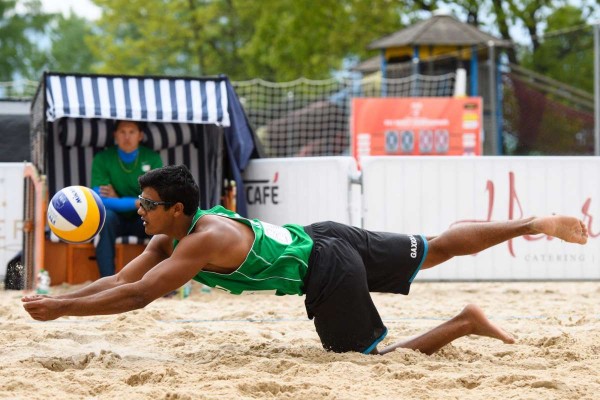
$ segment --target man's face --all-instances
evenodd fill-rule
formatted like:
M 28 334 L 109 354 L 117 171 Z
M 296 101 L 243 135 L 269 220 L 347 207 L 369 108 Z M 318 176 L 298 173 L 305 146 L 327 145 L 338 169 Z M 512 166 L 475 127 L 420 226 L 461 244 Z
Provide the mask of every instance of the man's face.
M 143 138 L 143 132 L 141 131 L 136 123 L 127 121 L 121 121 L 118 125 L 114 133 L 115 142 L 120 149 L 127 153 L 135 151 L 139 146 L 139 144 Z
M 145 205 L 137 203 L 139 204 L 137 212 L 142 219 L 144 225 L 145 231 L 148 235 L 161 234 L 166 234 L 172 220 L 172 207 L 168 211 L 163 204 L 155 204 Z M 154 189 L 149 187 L 145 187 L 140 196 L 142 198 L 141 202 L 148 202 L 163 203 L 160 199 L 158 192 Z

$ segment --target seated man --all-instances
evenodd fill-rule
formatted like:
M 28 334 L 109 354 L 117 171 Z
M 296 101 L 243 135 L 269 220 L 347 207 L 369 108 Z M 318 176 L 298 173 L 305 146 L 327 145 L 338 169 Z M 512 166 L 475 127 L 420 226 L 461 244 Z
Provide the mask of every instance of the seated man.
M 114 314 L 141 308 L 192 279 L 209 286 L 222 288 L 236 295 L 244 291 L 275 290 L 278 295 L 306 295 L 305 304 L 309 318 L 313 319 L 318 334 L 325 349 L 337 352 L 353 351 L 368 354 L 384 354 L 400 347 L 413 349 L 430 354 L 456 339 L 469 334 L 485 336 L 513 343 L 513 337 L 487 319 L 479 307 L 469 304 L 457 316 L 416 338 L 400 342 L 378 350 L 377 345 L 385 336 L 387 331 L 370 296 L 370 291 L 408 294 L 413 279 L 420 269 L 431 268 L 456 256 L 474 254 L 517 236 L 543 233 L 573 243 L 586 244 L 588 234 L 584 224 L 576 218 L 565 216 L 553 216 L 496 222 L 466 223 L 460 224 L 435 237 L 370 231 L 333 222 L 321 222 L 306 226 L 291 224 L 279 226 L 245 218 L 220 206 L 207 210 L 199 209 L 199 190 L 186 166 L 168 166 L 145 173 L 139 180 L 142 191 L 138 212 L 148 234 L 154 235 L 145 251 L 116 275 L 102 279 L 74 292 L 53 297 L 43 296 L 25 296 L 22 300 L 26 311 L 36 320 L 49 320 L 68 315 L 76 316 Z
M 106 218 L 104 226 L 100 233 L 96 249 L 96 257 L 101 278 L 115 274 L 115 242 L 117 237 L 130 235 L 147 238 L 142 222 L 136 213 L 139 203 L 137 197 L 140 192 L 138 177 L 152 169 L 162 167 L 162 161 L 159 154 L 139 144 L 143 138 L 143 133 L 138 123 L 133 121 L 117 121 L 114 132 L 115 146 L 106 149 L 95 155 L 92 165 L 91 186 L 100 196 L 106 208 Z

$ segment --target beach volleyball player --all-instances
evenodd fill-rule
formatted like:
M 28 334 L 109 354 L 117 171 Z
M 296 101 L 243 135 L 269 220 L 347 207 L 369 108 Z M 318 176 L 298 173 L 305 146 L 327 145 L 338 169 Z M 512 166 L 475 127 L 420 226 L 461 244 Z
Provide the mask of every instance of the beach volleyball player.
M 351 351 L 374 354 L 384 354 L 399 347 L 414 349 L 429 355 L 459 337 L 472 334 L 491 337 L 513 344 L 512 336 L 489 321 L 477 305 L 468 305 L 455 317 L 420 336 L 378 350 L 377 346 L 387 332 L 368 292 L 386 292 L 408 294 L 411 283 L 419 270 L 434 267 L 456 256 L 474 254 L 515 237 L 542 233 L 571 243 L 586 244 L 588 234 L 584 224 L 576 218 L 557 215 L 500 222 L 460 223 L 436 237 L 373 232 L 333 222 L 323 222 L 305 226 L 291 224 L 280 227 L 256 220 L 246 219 L 221 207 L 205 210 L 198 209 L 199 192 L 191 174 L 185 166 L 165 166 L 148 172 L 138 179 L 142 190 L 138 212 L 147 233 L 153 236 L 145 251 L 115 275 L 103 278 L 71 293 L 57 296 L 26 296 L 22 299 L 25 310 L 36 320 L 52 320 L 62 316 L 82 316 L 120 313 L 140 308 L 182 286 L 191 279 L 237 294 L 247 290 L 274 290 L 279 295 L 293 294 L 304 295 L 308 316 L 313 319 L 318 334 L 325 349 L 337 352 Z

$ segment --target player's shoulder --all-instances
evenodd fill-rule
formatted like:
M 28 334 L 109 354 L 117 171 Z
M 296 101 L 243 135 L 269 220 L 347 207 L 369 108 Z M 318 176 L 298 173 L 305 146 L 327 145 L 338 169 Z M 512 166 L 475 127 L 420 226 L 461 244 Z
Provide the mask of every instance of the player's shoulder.
M 193 233 L 206 233 L 214 231 L 217 231 L 223 227 L 224 219 L 223 217 L 212 214 L 205 214 L 200 217 L 196 223 L 194 228 Z
M 234 229 L 232 229 L 232 221 L 225 217 L 211 214 L 207 214 L 199 218 L 193 230 L 190 234 L 196 234 L 204 240 L 227 240 L 229 234 L 234 234 Z

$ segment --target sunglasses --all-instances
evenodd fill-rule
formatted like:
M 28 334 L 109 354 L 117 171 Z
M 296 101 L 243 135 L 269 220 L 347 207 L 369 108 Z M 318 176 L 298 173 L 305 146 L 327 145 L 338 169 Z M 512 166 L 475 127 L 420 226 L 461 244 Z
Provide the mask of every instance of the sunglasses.
M 138 198 L 140 200 L 140 204 L 143 209 L 147 212 L 151 211 L 155 209 L 160 205 L 172 205 L 176 203 L 171 202 L 155 201 L 145 198 L 140 195 Z

